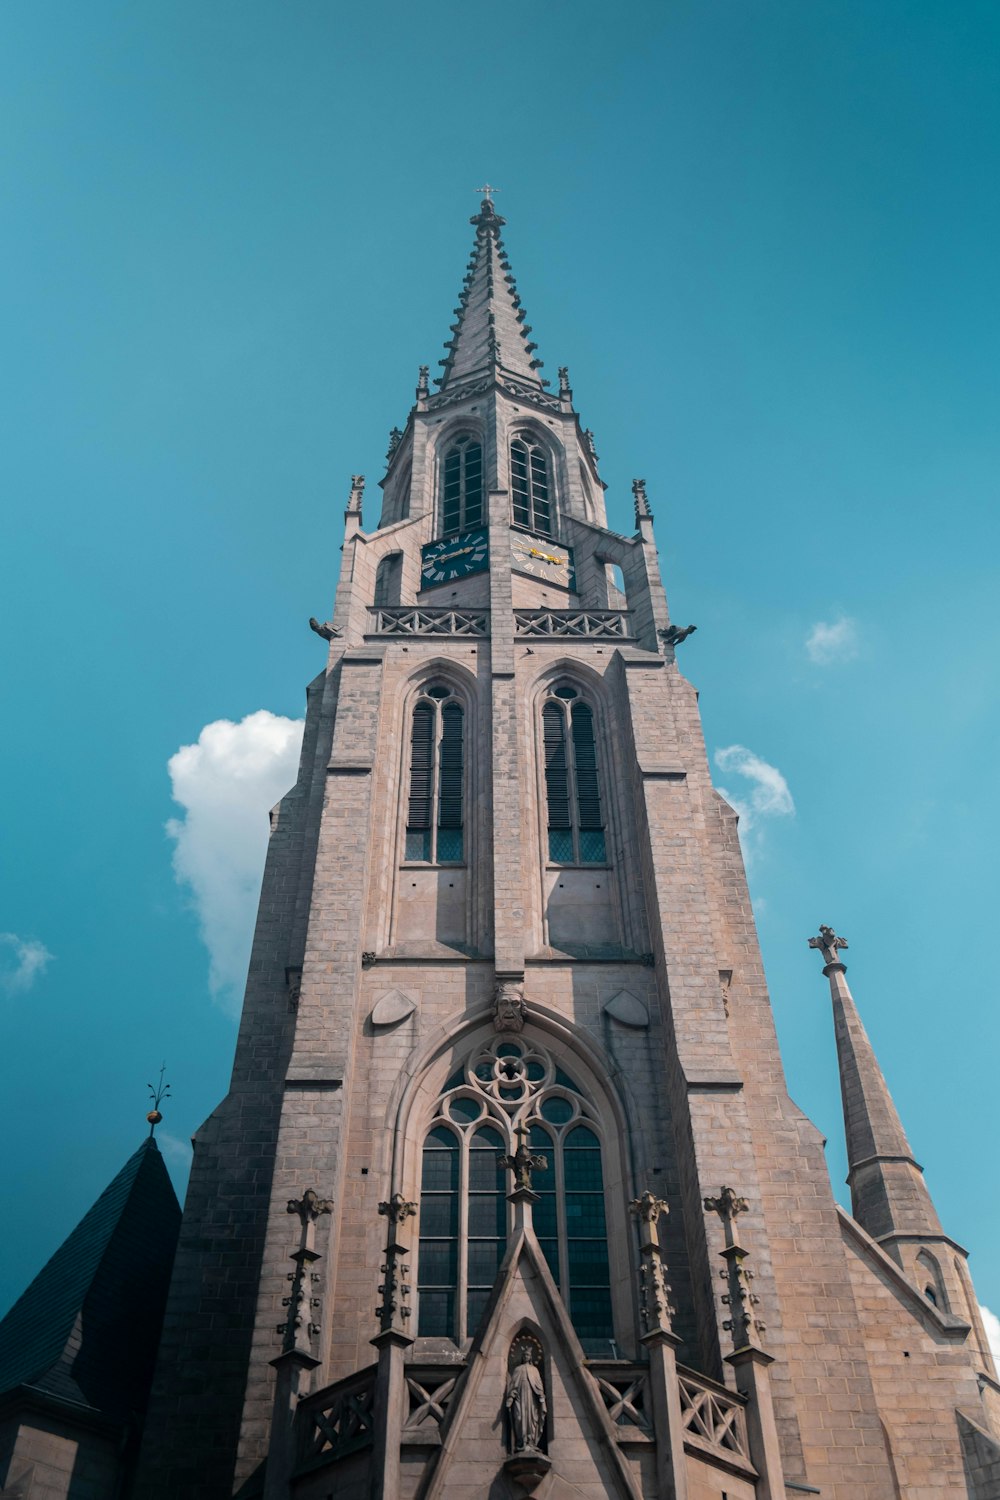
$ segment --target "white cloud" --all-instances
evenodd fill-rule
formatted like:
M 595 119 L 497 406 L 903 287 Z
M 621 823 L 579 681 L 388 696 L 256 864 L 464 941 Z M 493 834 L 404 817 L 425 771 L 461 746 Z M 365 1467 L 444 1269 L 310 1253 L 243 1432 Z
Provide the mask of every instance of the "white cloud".
M 813 664 L 824 666 L 848 661 L 857 657 L 859 650 L 859 636 L 856 621 L 846 616 L 842 616 L 830 623 L 819 621 L 813 626 L 805 642 L 806 651 Z
M 245 981 L 268 834 L 268 811 L 295 782 L 303 724 L 259 709 L 238 723 L 220 719 L 203 727 L 196 744 L 182 746 L 168 761 L 174 799 L 184 810 L 183 818 L 169 820 L 165 829 L 174 842 L 173 867 L 178 883 L 189 888 L 210 959 L 209 983 L 213 996 L 229 1011 L 237 1010 Z
M 743 746 L 732 745 L 715 751 L 715 764 L 725 773 L 733 773 L 743 778 L 747 784 L 740 793 L 732 794 L 719 787 L 720 792 L 740 815 L 742 832 L 756 827 L 763 819 L 795 815 L 795 807 L 787 782 L 780 771 Z
M 0 986 L 12 993 L 22 993 L 28 990 L 53 959 L 53 955 L 37 940 L 19 938 L 17 934 L 6 932 L 0 934 Z
M 995 1362 L 1000 1369 L 1000 1318 L 985 1305 L 980 1305 L 980 1312 L 982 1316 L 987 1338 Z

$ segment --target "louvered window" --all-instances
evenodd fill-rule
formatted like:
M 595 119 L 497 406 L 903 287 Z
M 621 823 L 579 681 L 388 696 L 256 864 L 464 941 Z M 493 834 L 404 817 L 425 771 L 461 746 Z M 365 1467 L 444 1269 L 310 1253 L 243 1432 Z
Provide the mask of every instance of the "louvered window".
M 542 447 L 529 438 L 520 437 L 513 440 L 510 446 L 510 459 L 512 512 L 514 523 L 534 532 L 551 534 L 551 517 L 550 488 L 546 456 Z
M 405 859 L 440 864 L 461 862 L 464 857 L 464 715 L 462 707 L 446 687 L 438 685 L 427 688 L 414 708 L 411 727 L 409 788 L 405 842 Z
M 555 689 L 543 708 L 543 748 L 547 814 L 548 855 L 551 862 L 563 864 L 600 864 L 606 862 L 606 842 L 602 809 L 593 711 L 572 686 L 563 683 Z
M 452 535 L 481 526 L 483 518 L 483 474 L 482 451 L 480 443 L 470 436 L 463 436 L 445 454 L 443 466 L 442 511 L 442 535 Z
M 501 1034 L 483 1043 L 448 1077 L 424 1141 L 417 1274 L 417 1335 L 453 1338 L 458 1344 L 476 1335 L 508 1245 L 510 1171 L 499 1166 L 498 1157 L 516 1149 L 518 1125 L 526 1124 L 531 1148 L 546 1164 L 533 1173 L 535 1234 L 587 1355 L 614 1354 L 609 1241 L 602 1156 L 596 1113 L 579 1086 L 541 1045 L 524 1035 L 515 1040 Z

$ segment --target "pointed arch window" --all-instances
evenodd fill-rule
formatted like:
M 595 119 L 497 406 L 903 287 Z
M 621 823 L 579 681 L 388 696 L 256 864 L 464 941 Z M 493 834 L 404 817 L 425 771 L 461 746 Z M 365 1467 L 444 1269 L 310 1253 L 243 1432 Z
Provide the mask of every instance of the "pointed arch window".
M 593 710 L 572 685 L 563 683 L 556 686 L 544 704 L 542 712 L 544 770 L 546 798 L 548 857 L 554 864 L 604 864 L 607 854 L 599 776 Z
M 586 1353 L 608 1355 L 614 1334 L 602 1150 L 597 1115 L 578 1085 L 541 1046 L 522 1037 L 514 1040 L 501 1034 L 471 1054 L 446 1082 L 423 1146 L 418 1259 L 418 1336 L 449 1337 L 460 1343 L 475 1335 L 503 1260 L 509 1232 L 508 1174 L 498 1166 L 498 1156 L 515 1148 L 514 1130 L 521 1121 L 527 1123 L 532 1150 L 546 1159 L 547 1169 L 538 1170 L 532 1183 L 539 1197 L 534 1209 L 534 1227 L 542 1250 Z
M 379 562 L 376 571 L 373 602 L 375 606 L 393 606 L 401 604 L 401 594 L 403 555 L 400 551 L 385 555 Z
M 443 469 L 441 531 L 444 536 L 456 534 L 481 526 L 483 519 L 483 464 L 481 444 L 473 435 L 463 435 L 449 448 L 444 457 Z
M 536 533 L 551 534 L 550 480 L 545 449 L 529 436 L 522 435 L 512 441 L 510 447 L 510 461 L 512 512 L 514 523 Z
M 409 860 L 440 864 L 461 863 L 464 858 L 464 712 L 461 704 L 448 687 L 437 683 L 425 689 L 414 707 L 411 724 L 409 790 L 405 839 L 405 858 Z

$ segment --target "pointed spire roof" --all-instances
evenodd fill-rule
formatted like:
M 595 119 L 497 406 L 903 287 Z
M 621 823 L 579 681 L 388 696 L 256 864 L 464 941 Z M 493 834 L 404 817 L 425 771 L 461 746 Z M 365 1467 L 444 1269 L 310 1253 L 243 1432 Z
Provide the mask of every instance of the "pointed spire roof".
M 822 926 L 818 937 L 809 939 L 810 946 L 820 949 L 825 960 L 823 972 L 830 982 L 841 1087 L 852 1204 L 856 1220 L 877 1240 L 898 1232 L 942 1234 L 941 1225 L 882 1072 L 846 980 L 846 966 L 838 955 L 848 944 L 829 927 Z
M 0 1395 L 22 1386 L 122 1417 L 145 1406 L 182 1213 L 155 1140 L 146 1138 L 0 1323 Z
M 491 195 L 496 189 L 486 188 L 479 212 L 469 220 L 476 230 L 475 241 L 451 331 L 447 357 L 441 361 L 443 372 L 437 382 L 441 393 L 459 388 L 466 382 L 501 373 L 538 392 L 547 384 L 537 373 L 543 362 L 534 357 L 536 345 L 529 340 L 530 327 L 525 321 L 525 315 L 499 232 L 506 221 L 496 213 Z

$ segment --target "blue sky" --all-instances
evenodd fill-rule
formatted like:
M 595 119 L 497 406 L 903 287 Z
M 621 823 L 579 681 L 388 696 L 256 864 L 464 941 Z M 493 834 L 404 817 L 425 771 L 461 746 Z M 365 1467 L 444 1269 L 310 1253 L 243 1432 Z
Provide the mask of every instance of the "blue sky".
M 750 808 L 751 882 L 792 1094 L 828 1136 L 832 1178 L 843 1197 L 842 1131 L 828 995 L 806 938 L 824 920 L 847 934 L 854 990 L 948 1232 L 970 1247 L 980 1297 L 1000 1311 L 1000 1202 L 984 1181 L 998 1053 L 991 947 L 998 819 L 997 595 L 1000 14 L 994 4 L 686 0 L 349 6 L 326 0 L 89 4 L 10 0 L 0 9 L 1 491 L 5 501 L 3 866 L 0 889 L 0 1111 L 2 1200 L 16 1205 L 0 1248 L 0 1306 L 16 1295 L 144 1134 L 145 1086 L 165 1057 L 173 1086 L 163 1141 L 180 1180 L 186 1139 L 225 1091 L 232 1054 L 234 974 L 243 962 L 269 802 L 286 779 L 306 685 L 324 660 L 306 619 L 330 608 L 349 474 L 366 471 L 373 494 L 390 427 L 406 418 L 419 363 L 439 359 L 466 260 L 477 183 L 498 182 L 507 243 L 547 373 L 566 362 L 584 419 L 596 432 L 613 525 L 631 530 L 630 478 L 646 476 L 674 619 L 700 627 L 683 649 L 722 786 Z

